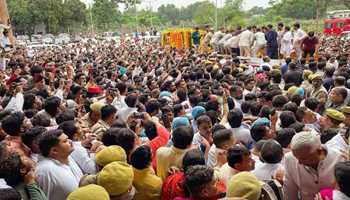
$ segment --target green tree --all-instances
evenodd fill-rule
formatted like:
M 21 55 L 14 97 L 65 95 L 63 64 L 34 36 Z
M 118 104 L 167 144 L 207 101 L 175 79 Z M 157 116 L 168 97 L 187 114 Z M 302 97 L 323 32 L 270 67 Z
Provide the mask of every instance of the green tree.
M 7 1 L 9 12 L 10 17 L 11 15 L 11 20 L 12 26 L 14 26 L 16 32 L 23 34 L 27 32 L 32 32 L 34 27 L 32 22 L 31 15 L 28 8 L 29 4 L 28 0 L 9 0 Z
M 180 21 L 180 10 L 173 4 L 169 4 L 167 5 L 163 5 L 158 8 L 158 14 L 161 19 L 166 23 L 169 22 L 170 25 L 175 26 L 173 25 L 178 25 Z
M 161 21 L 157 13 L 151 12 L 153 11 L 145 10 L 141 10 L 137 15 L 137 22 L 139 25 L 147 28 L 148 27 L 159 26 L 161 25 Z
M 137 4 L 141 3 L 141 0 L 112 0 L 115 4 L 116 5 L 120 4 L 124 4 L 127 10 L 128 9 L 131 7 L 135 6 Z
M 306 0 L 282 0 L 280 1 L 276 1 L 269 10 L 269 14 L 272 15 L 278 15 L 284 17 L 288 17 L 296 19 L 311 19 L 315 17 L 316 15 L 316 4 L 314 0 L 304 1 Z
M 204 1 L 197 5 L 195 9 L 193 18 L 196 25 L 206 25 L 210 24 L 214 25 L 215 23 L 215 5 L 208 1 Z
M 86 9 L 85 4 L 78 0 L 67 0 L 63 1 L 53 0 L 9 0 L 8 2 L 10 14 L 12 17 L 12 24 L 15 28 L 16 32 L 22 33 L 33 33 L 36 25 L 43 24 L 46 26 L 47 32 L 52 33 L 64 32 L 75 27 L 82 27 L 86 20 Z
M 84 25 L 86 25 L 86 17 L 87 19 L 86 10 L 86 5 L 79 0 L 65 0 L 65 1 L 63 5 L 63 11 L 61 19 L 61 27 L 72 29 L 76 27 L 80 27 L 80 28 Z
M 109 0 L 95 0 L 95 1 L 91 9 L 93 10 L 91 10 L 93 17 L 94 27 L 95 25 L 98 29 L 107 30 L 111 28 L 115 28 L 119 23 L 121 19 L 119 11 L 116 8 L 114 2 L 113 2 Z
M 219 17 L 219 24 L 220 26 L 231 27 L 239 25 L 241 25 L 241 26 L 246 24 L 246 18 L 245 14 L 242 10 L 243 0 L 226 0 L 225 3 L 224 7 L 221 9 L 220 8 Z
M 263 7 L 255 6 L 249 10 L 248 13 L 251 15 L 264 15 L 266 11 Z

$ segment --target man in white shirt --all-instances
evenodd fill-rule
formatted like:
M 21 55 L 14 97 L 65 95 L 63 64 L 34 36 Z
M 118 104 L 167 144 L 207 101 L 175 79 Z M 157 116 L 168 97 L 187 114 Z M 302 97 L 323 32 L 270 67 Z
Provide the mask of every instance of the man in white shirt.
M 70 156 L 73 151 L 73 147 L 71 142 L 68 138 L 68 136 L 64 134 L 62 130 L 57 129 L 49 131 L 43 134 L 39 141 L 39 146 L 41 153 L 44 158 L 39 161 L 37 167 L 37 181 L 38 183 L 45 193 L 48 199 L 53 200 L 59 200 L 66 199 L 69 194 L 73 191 L 78 188 L 80 179 L 83 175 L 82 171 L 77 164 Z
M 196 120 L 196 121 L 198 128 L 198 132 L 194 134 L 192 144 L 196 146 L 203 152 L 204 152 L 205 158 L 207 161 L 208 159 L 208 153 L 210 149 L 210 145 L 211 145 L 213 141 L 212 134 L 212 125 L 210 117 L 206 115 L 200 115 Z
M 224 33 L 224 28 L 221 28 L 219 31 L 215 32 L 211 39 L 210 43 L 212 47 L 214 47 L 217 52 L 218 49 L 218 43 L 220 39 L 224 36 L 225 32 Z
M 284 24 L 282 23 L 278 23 L 277 28 L 277 32 L 278 38 L 277 36 L 278 48 L 280 52 L 281 46 L 281 42 L 285 32 L 284 29 Z
M 112 105 L 116 107 L 117 110 L 120 110 L 124 108 L 127 108 L 127 106 L 125 102 L 125 100 L 127 92 L 127 85 L 124 83 L 119 83 L 117 84 L 118 92 L 118 93 L 114 99 L 112 103 Z
M 230 51 L 238 56 L 240 55 L 239 48 L 239 43 L 240 35 L 234 35 L 225 42 L 227 43 L 223 46 L 225 47 L 226 44 L 226 46 Z
M 231 35 L 230 31 L 225 32 L 227 33 L 221 38 L 223 39 L 220 39 L 218 43 L 219 45 L 220 52 L 225 53 L 226 55 L 227 51 L 226 53 L 224 46 L 225 47 L 226 40 L 227 41 L 232 37 L 232 33 Z
M 235 138 L 233 137 L 232 132 L 228 129 L 223 129 L 221 130 L 215 131 L 213 134 L 213 143 L 209 150 L 207 162 L 206 161 L 207 166 L 212 167 L 219 166 L 220 163 L 218 163 L 218 157 L 221 156 L 226 160 L 226 156 L 228 149 L 234 146 L 236 142 Z
M 254 39 L 254 34 L 251 30 L 251 29 L 250 25 L 247 29 L 240 34 L 239 46 L 240 50 L 240 55 L 244 57 L 250 57 L 251 55 L 251 47 L 253 43 Z
M 228 115 L 228 124 L 225 125 L 226 128 L 230 128 L 235 139 L 237 139 L 237 141 L 248 147 L 253 143 L 253 140 L 251 136 L 249 126 L 243 123 L 242 122 L 243 118 L 243 114 L 242 111 L 236 108 L 232 110 L 231 110 Z
M 21 112 L 23 108 L 24 102 L 24 100 L 23 89 L 21 85 L 20 85 L 15 88 L 15 94 L 11 97 L 10 101 L 5 108 L 5 110 L 10 110 L 16 112 L 16 111 Z
M 269 180 L 273 179 L 273 178 L 279 170 L 283 170 L 283 167 L 281 163 L 283 156 L 283 149 L 281 145 L 276 141 L 272 139 L 270 139 L 265 142 L 262 147 L 260 152 L 260 156 L 261 162 L 257 162 L 255 166 L 255 170 L 253 172 L 255 175 L 260 181 Z
M 342 122 L 346 126 L 341 126 L 339 129 L 338 134 L 334 136 L 331 140 L 329 140 L 326 144 L 327 147 L 330 148 L 338 150 L 342 153 L 343 153 L 347 154 L 349 150 L 349 136 L 350 132 L 347 127 L 349 127 L 350 125 L 350 106 L 346 106 L 342 108 L 341 107 L 341 112 L 344 114 L 345 118 L 346 119 Z
M 297 56 L 297 59 L 301 59 L 302 55 L 302 53 L 301 44 L 303 40 L 307 35 L 301 28 L 299 23 L 296 23 L 292 26 L 294 27 L 294 31 L 293 36 L 294 34 L 293 42 L 293 46 Z
M 289 26 L 286 26 L 285 29 L 285 34 L 284 32 L 282 39 L 281 37 L 280 54 L 285 58 L 291 57 L 290 56 L 291 52 L 293 48 L 293 36 Z
M 266 35 L 262 32 L 260 28 L 257 28 L 257 32 L 254 34 L 255 42 L 254 40 L 253 52 L 253 56 L 256 57 L 257 57 L 258 52 L 265 47 L 267 42 L 265 36 Z
M 316 133 L 309 131 L 297 133 L 293 138 L 291 144 L 291 148 L 292 152 L 287 153 L 285 157 L 285 169 L 284 188 L 285 200 L 293 200 L 300 199 L 297 197 L 301 195 L 301 199 L 306 200 L 313 200 L 316 194 L 323 188 L 333 188 L 334 178 L 334 167 L 337 163 L 345 160 L 345 158 L 337 151 L 328 148 L 322 145 L 320 138 Z
M 95 174 L 96 172 L 96 165 L 94 157 L 90 155 L 90 154 L 86 148 L 81 144 L 85 142 L 80 141 L 81 137 L 82 139 L 82 134 L 75 121 L 71 120 L 72 121 L 66 121 L 60 124 L 58 128 L 59 129 L 63 130 L 64 134 L 66 134 L 71 141 L 72 139 L 72 144 L 74 149 L 72 153 L 71 152 L 71 156 L 78 165 L 84 174 Z M 91 139 L 86 141 L 90 142 L 93 138 Z
M 332 67 L 336 69 L 338 69 L 339 64 L 336 58 L 334 57 L 332 57 L 327 61 L 326 68 L 328 67 L 328 68 Z
M 127 106 L 127 107 L 121 109 L 117 111 L 118 120 L 119 119 L 120 119 L 124 121 L 124 122 L 128 122 L 127 121 L 130 115 L 138 111 L 136 105 L 138 101 L 138 98 L 136 94 L 134 93 L 135 94 L 131 94 L 126 97 L 125 100 L 124 100 Z
M 227 163 L 222 166 L 219 171 L 219 178 L 227 185 L 229 180 L 236 174 L 240 172 L 246 171 L 250 171 L 254 170 L 255 166 L 255 162 L 252 157 L 250 152 L 244 147 L 239 145 L 236 145 L 228 150 L 227 153 Z

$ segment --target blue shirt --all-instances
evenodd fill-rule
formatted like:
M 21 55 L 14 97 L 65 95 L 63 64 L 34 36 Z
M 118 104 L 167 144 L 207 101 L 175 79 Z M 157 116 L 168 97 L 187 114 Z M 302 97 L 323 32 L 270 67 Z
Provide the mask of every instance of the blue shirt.
M 200 41 L 200 36 L 198 31 L 196 31 L 192 33 L 192 38 L 194 46 L 195 45 L 199 45 Z

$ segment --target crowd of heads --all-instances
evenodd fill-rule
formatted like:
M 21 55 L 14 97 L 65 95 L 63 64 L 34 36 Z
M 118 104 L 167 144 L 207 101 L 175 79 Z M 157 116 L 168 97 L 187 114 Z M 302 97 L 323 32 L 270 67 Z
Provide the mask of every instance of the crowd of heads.
M 291 173 L 286 163 L 291 162 L 291 156 L 297 160 L 296 164 L 316 169 L 330 154 L 326 147 L 335 149 L 343 153 L 348 151 L 348 143 L 350 120 L 350 97 L 348 43 L 324 36 L 321 40 L 320 54 L 317 59 L 287 59 L 280 65 L 268 65 L 270 59 L 265 57 L 263 64 L 256 66 L 232 54 L 220 54 L 204 51 L 199 47 L 188 49 L 176 49 L 153 42 L 139 40 L 115 42 L 93 41 L 39 49 L 27 49 L 23 47 L 14 47 L 12 51 L 1 53 L 2 57 L 8 59 L 6 66 L 0 73 L 0 120 L 1 124 L 0 141 L 0 176 L 7 184 L 1 184 L 0 195 L 7 199 L 30 198 L 37 182 L 37 194 L 43 199 L 93 199 L 97 194 L 102 199 L 215 199 L 226 197 L 240 197 L 252 200 L 259 200 L 268 180 L 279 180 L 283 189 L 284 175 Z M 337 184 L 337 189 L 350 198 L 349 188 L 350 164 L 339 157 L 326 176 L 333 177 Z M 54 175 L 50 171 L 63 170 L 60 165 L 70 166 L 71 176 L 66 178 Z M 61 186 L 70 180 L 77 181 L 60 194 L 52 191 L 50 187 L 57 187 L 63 190 Z M 274 171 L 262 175 L 263 166 L 275 166 Z M 30 192 L 24 197 L 19 187 L 26 187 Z M 272 30 L 272 25 L 261 29 Z M 248 26 L 246 30 L 257 29 Z M 283 177 L 278 177 L 280 171 Z

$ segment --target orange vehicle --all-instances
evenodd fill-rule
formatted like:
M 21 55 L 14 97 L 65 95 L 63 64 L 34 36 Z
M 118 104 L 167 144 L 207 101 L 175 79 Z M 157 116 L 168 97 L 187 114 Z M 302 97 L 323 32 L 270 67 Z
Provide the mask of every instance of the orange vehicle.
M 324 22 L 324 28 L 323 32 L 326 34 L 333 35 L 339 35 L 343 32 L 346 31 L 350 31 L 350 18 L 329 18 L 331 19 L 326 19 Z

